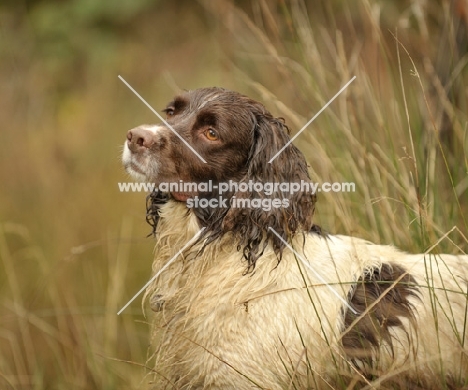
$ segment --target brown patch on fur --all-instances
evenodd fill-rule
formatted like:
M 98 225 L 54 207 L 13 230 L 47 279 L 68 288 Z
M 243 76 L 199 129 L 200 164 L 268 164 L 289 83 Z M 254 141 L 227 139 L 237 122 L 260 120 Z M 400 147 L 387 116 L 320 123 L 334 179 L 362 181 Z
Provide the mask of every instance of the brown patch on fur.
M 383 264 L 380 269 L 376 268 L 371 272 L 367 273 L 360 278 L 355 288 L 349 293 L 348 300 L 350 304 L 358 313 L 357 315 L 348 310 L 345 316 L 345 330 L 350 330 L 343 337 L 342 342 L 347 355 L 355 365 L 361 369 L 365 367 L 373 369 L 379 353 L 379 348 L 383 343 L 388 346 L 393 356 L 394 350 L 393 340 L 390 330 L 396 327 L 404 328 L 402 317 L 414 322 L 414 308 L 408 299 L 417 295 L 418 290 L 413 276 L 409 274 L 400 266 L 393 264 Z M 365 312 L 371 305 L 373 307 L 350 329 L 353 322 Z

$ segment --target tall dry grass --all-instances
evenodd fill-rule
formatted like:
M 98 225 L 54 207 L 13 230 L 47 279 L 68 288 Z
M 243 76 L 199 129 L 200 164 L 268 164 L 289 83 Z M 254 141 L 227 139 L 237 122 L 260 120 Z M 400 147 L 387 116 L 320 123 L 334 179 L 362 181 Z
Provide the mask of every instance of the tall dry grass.
M 260 99 L 279 116 L 283 116 L 295 133 L 353 76 L 358 76 L 347 90 L 297 139 L 297 144 L 307 157 L 311 167 L 311 176 L 317 181 L 355 182 L 357 190 L 354 194 L 319 194 L 318 221 L 329 229 L 362 236 L 379 243 L 393 243 L 410 251 L 423 251 L 435 244 L 444 252 L 459 251 L 449 238 L 466 247 L 467 218 L 467 131 L 466 98 L 464 89 L 466 53 L 458 53 L 454 35 L 440 38 L 441 29 L 455 29 L 454 10 L 444 3 L 433 9 L 422 8 L 417 2 L 407 4 L 407 9 L 395 10 L 395 4 L 364 1 L 347 3 L 334 2 L 321 6 L 300 1 L 292 1 L 275 7 L 259 1 L 251 15 L 226 3 L 204 3 L 213 13 L 224 15 L 222 31 L 227 30 L 237 43 L 230 60 L 243 88 Z M 437 72 L 438 56 L 450 61 L 453 72 L 444 92 L 440 87 L 441 79 Z M 447 123 L 441 119 L 444 112 L 451 118 L 451 143 L 438 134 Z M 429 21 L 439 12 L 438 24 Z M 396 19 L 388 19 L 387 12 L 396 15 Z M 448 232 L 447 240 L 437 241 Z
M 149 380 L 151 362 L 146 363 L 149 328 L 137 303 L 119 317 L 116 312 L 150 276 L 152 241 L 144 238 L 149 231 L 144 221 L 144 194 L 119 194 L 116 182 L 126 180 L 119 163 L 119 148 L 126 130 L 140 123 L 152 123 L 156 118 L 116 78 L 121 73 L 155 108 L 162 107 L 177 89 L 216 85 L 232 88 L 261 100 L 276 115 L 284 117 L 294 134 L 355 74 L 358 78 L 294 143 L 306 154 L 314 182 L 356 182 L 356 193 L 319 193 L 316 222 L 330 232 L 357 235 L 378 243 L 393 244 L 413 253 L 425 251 L 458 253 L 467 252 L 468 180 L 465 52 L 460 51 L 457 32 L 462 24 L 449 2 L 386 1 L 308 2 L 297 0 L 270 2 L 261 0 L 234 5 L 230 2 L 152 2 L 141 12 L 107 25 L 87 24 L 64 5 L 41 1 L 31 7 L 0 7 L 0 83 L 0 118 L 3 140 L 0 144 L 0 270 L 0 387 L 19 389 L 113 389 L 144 388 Z

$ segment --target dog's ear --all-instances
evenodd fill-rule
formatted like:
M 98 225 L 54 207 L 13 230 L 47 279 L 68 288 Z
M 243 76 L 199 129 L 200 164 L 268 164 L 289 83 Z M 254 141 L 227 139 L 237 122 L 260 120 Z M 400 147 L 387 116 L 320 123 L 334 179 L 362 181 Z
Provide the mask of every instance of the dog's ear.
M 291 191 L 291 183 L 309 183 L 310 179 L 308 174 L 306 161 L 303 155 L 292 143 L 287 146 L 270 162 L 270 161 L 290 140 L 287 127 L 282 119 L 272 117 L 270 113 L 262 111 L 255 115 L 255 127 L 253 131 L 253 142 L 250 150 L 246 174 L 241 182 L 263 183 L 263 191 L 237 192 L 235 196 L 233 205 L 249 205 L 249 203 L 242 203 L 245 198 L 257 202 L 254 206 L 258 206 L 261 201 L 261 207 L 242 207 L 231 207 L 225 216 L 223 223 L 225 231 L 230 231 L 238 235 L 239 243 L 248 264 L 248 271 L 253 270 L 256 261 L 268 243 L 272 245 L 280 261 L 285 245 L 283 241 L 288 242 L 293 235 L 300 231 L 308 232 L 312 227 L 312 220 L 316 198 L 314 193 L 299 190 Z M 276 232 L 283 240 L 277 237 Z

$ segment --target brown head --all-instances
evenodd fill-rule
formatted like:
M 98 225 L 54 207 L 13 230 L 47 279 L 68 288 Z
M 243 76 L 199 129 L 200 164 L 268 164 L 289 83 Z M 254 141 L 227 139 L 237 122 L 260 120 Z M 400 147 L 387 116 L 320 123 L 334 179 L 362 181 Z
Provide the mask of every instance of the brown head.
M 262 104 L 236 92 L 218 88 L 204 88 L 180 94 L 165 107 L 166 122 L 159 125 L 143 125 L 129 131 L 124 147 L 123 162 L 126 170 L 136 178 L 159 185 L 163 183 L 213 183 L 212 189 L 182 191 L 178 190 L 168 191 L 167 198 L 184 203 L 195 197 L 218 200 L 221 195 L 225 201 L 220 207 L 212 207 L 215 202 L 205 207 L 191 205 L 201 227 L 206 227 L 203 237 L 206 245 L 227 233 L 233 234 L 248 263 L 248 269 L 252 270 L 266 245 L 271 243 L 280 260 L 285 244 L 268 228 L 270 227 L 287 241 L 297 233 L 311 231 L 315 199 L 315 195 L 309 192 L 282 191 L 278 186 L 267 193 L 254 188 L 244 191 L 237 190 L 234 185 L 220 195 L 218 186 L 222 183 L 297 183 L 310 181 L 304 156 L 294 145 L 290 144 L 270 163 L 271 158 L 290 141 L 289 130 L 282 119 L 273 117 Z M 157 211 L 162 198 L 161 193 L 155 192 L 149 198 L 148 210 L 154 226 L 157 222 Z M 257 200 L 257 205 L 264 201 L 277 199 L 276 204 L 282 207 L 236 207 L 242 199 Z M 249 203 L 241 202 L 244 206 Z

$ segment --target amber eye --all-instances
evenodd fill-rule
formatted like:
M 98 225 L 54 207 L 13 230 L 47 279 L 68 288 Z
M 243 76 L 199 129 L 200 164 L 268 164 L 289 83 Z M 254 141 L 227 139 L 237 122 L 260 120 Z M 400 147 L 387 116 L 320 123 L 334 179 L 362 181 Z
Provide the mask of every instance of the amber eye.
M 211 141 L 217 141 L 219 139 L 218 135 L 216 131 L 212 129 L 208 129 L 205 133 L 206 138 Z
M 174 115 L 174 109 L 172 108 L 167 108 L 163 111 L 166 113 L 166 118 L 167 118 Z

